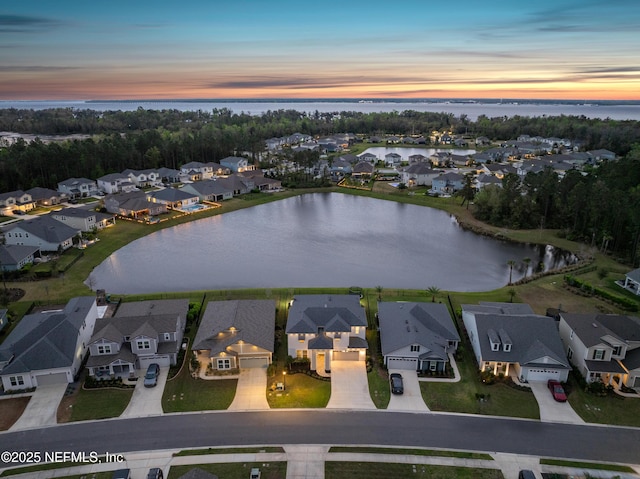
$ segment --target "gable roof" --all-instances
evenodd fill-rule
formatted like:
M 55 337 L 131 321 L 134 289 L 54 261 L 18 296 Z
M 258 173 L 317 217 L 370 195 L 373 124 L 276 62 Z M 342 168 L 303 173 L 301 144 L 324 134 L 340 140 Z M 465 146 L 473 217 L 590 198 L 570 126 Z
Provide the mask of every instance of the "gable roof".
M 185 191 L 170 187 L 151 192 L 148 196 L 155 199 L 165 201 L 172 202 L 188 200 L 195 198 L 197 198 L 197 195 Z
M 209 302 L 203 316 L 194 341 L 193 350 L 210 350 L 212 355 L 224 351 L 227 347 L 240 341 L 254 345 L 271 352 L 274 352 L 275 328 L 275 300 L 231 300 L 229 301 L 215 301 Z
M 54 190 L 48 188 L 38 187 L 33 187 L 25 192 L 30 195 L 34 201 L 43 200 L 49 199 L 53 197 L 60 197 L 60 193 Z
M 636 317 L 622 315 L 590 313 L 561 313 L 560 316 L 564 320 L 580 339 L 587 348 L 602 343 L 604 336 L 610 335 L 622 342 L 640 342 L 640 319 Z
M 2 267 L 11 265 L 13 266 L 18 264 L 27 257 L 36 253 L 39 251 L 39 247 L 35 246 L 13 245 L 0 245 L 0 266 Z
M 44 215 L 20 222 L 20 224 L 8 229 L 7 232 L 12 232 L 13 230 L 20 229 L 28 233 L 49 243 L 61 243 L 70 239 L 80 233 L 80 230 L 71 227 L 53 218 L 49 215 Z
M 229 193 L 233 192 L 232 188 L 231 188 L 219 180 L 206 180 L 184 185 L 180 190 L 193 190 L 198 194 L 204 196 L 215 195 Z
M 0 357 L 7 357 L 13 356 L 13 360 L 1 371 L 2 375 L 8 374 L 23 373 L 31 371 L 70 367 L 73 363 L 76 352 L 79 331 L 91 309 L 95 304 L 95 296 L 75 297 L 69 301 L 63 310 L 31 314 L 24 317 L 5 340 L 0 348 Z
M 380 335 L 382 354 L 385 355 L 414 344 L 422 345 L 437 357 L 446 360 L 448 341 L 459 341 L 460 339 L 448 310 L 444 304 L 438 303 L 388 302 L 379 302 L 378 307 L 378 316 L 380 327 Z
M 640 268 L 638 268 L 626 274 L 627 277 L 632 280 L 636 282 L 640 283 Z
M 359 297 L 355 295 L 299 295 L 294 297 L 293 303 L 289 310 L 286 329 L 286 333 L 317 333 L 319 327 L 324 328 L 325 332 L 350 332 L 352 326 L 368 326 L 364 310 L 361 306 Z

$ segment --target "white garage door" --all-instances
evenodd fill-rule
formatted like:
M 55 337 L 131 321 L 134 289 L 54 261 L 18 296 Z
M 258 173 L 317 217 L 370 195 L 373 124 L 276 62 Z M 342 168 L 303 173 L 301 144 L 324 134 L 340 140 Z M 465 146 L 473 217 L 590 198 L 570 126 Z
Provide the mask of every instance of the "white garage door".
M 390 357 L 387 357 L 387 368 L 392 369 L 411 370 L 416 371 L 418 367 L 418 362 L 417 358 Z
M 55 373 L 53 374 L 48 374 L 40 375 L 36 376 L 37 386 L 41 386 L 66 383 L 68 382 L 66 373 Z
M 240 368 L 268 368 L 268 358 L 264 357 L 256 357 L 254 358 L 240 358 Z
M 560 371 L 551 369 L 537 369 L 533 368 L 528 370 L 527 377 L 526 379 L 529 381 L 546 381 L 550 379 L 559 380 L 560 376 Z
M 150 364 L 155 363 L 162 367 L 170 367 L 170 357 L 165 355 L 157 355 L 159 356 L 154 356 L 139 358 L 139 369 L 147 371 L 146 370 Z
M 333 353 L 333 360 L 350 361 L 358 361 L 360 356 L 358 351 L 351 351 L 341 352 L 337 351 Z

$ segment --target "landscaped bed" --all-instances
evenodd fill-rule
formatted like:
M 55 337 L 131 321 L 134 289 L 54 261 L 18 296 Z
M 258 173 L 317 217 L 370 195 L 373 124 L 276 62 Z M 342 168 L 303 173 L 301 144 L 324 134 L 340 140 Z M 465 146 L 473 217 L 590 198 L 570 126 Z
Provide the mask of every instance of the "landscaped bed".
M 4 431 L 9 429 L 20 417 L 24 411 L 30 399 L 30 395 L 29 397 L 9 398 L 0 400 L 0 431 Z

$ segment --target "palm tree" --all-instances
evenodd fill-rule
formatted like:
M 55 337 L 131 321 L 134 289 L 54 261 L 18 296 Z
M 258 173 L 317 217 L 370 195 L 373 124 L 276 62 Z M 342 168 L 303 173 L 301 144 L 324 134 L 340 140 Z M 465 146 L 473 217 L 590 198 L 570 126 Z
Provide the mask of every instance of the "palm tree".
M 516 265 L 516 261 L 514 260 L 509 260 L 508 259 L 507 264 L 510 268 L 509 275 L 509 283 L 507 284 L 511 285 L 512 283 L 512 275 L 513 267 Z
M 528 272 L 529 266 L 532 260 L 528 257 L 526 257 L 522 260 L 526 267 L 525 270 L 525 279 L 528 275 Z
M 516 294 L 516 290 L 513 288 L 509 288 L 507 292 L 510 298 L 510 302 L 513 303 L 513 298 L 514 298 Z
M 381 301 L 381 294 L 383 290 L 383 287 L 381 285 L 377 285 L 375 288 L 375 289 L 378 294 L 378 301 Z
M 435 302 L 435 296 L 440 292 L 440 288 L 439 288 L 436 286 L 430 286 L 426 291 L 427 293 L 432 295 L 432 302 L 436 303 Z

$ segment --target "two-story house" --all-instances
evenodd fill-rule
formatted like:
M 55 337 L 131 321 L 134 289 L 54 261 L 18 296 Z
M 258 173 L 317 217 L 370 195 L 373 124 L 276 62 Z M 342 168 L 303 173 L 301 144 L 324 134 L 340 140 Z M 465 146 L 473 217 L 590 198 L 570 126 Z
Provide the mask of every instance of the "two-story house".
M 55 191 L 48 188 L 35 187 L 26 191 L 27 195 L 28 193 L 37 206 L 49 206 L 56 205 L 61 203 L 63 199 L 61 194 Z
M 97 183 L 99 189 L 106 194 L 114 194 L 124 192 L 130 192 L 138 189 L 129 176 L 123 173 L 111 173 L 98 178 Z
M 26 389 L 46 385 L 72 383 L 79 373 L 82 362 L 86 356 L 88 344 L 92 334 L 98 313 L 95 296 L 72 298 L 63 309 L 25 315 L 0 346 L 0 378 L 5 391 Z
M 213 301 L 209 302 L 201 320 L 192 348 L 196 357 L 203 363 L 209 365 L 215 370 L 224 370 L 242 368 L 266 367 L 271 364 L 275 338 L 275 319 L 276 309 L 274 300 L 231 300 L 229 301 Z
M 423 185 L 431 186 L 434 178 L 435 178 L 442 174 L 442 171 L 432 169 L 430 163 L 426 162 L 416 162 L 404 168 L 400 174 L 402 182 L 409 187 L 420 186 L 425 186 Z
M 58 183 L 58 191 L 70 198 L 82 198 L 95 195 L 99 193 L 98 187 L 96 181 L 84 178 L 70 178 Z
M 114 317 L 101 319 L 97 321 L 94 333 L 89 343 L 90 356 L 86 366 L 90 375 L 98 377 L 136 377 L 136 370 L 145 370 L 151 363 L 158 363 L 162 368 L 177 364 L 177 356 L 182 343 L 189 303 L 185 300 L 168 300 L 142 301 L 122 304 Z
M 571 369 L 563 348 L 554 318 L 534 314 L 528 304 L 481 302 L 477 305 L 462 305 L 462 316 L 480 371 L 490 371 L 495 375 L 505 375 L 514 374 L 521 382 L 554 380 L 565 382 Z
M 21 190 L 4 193 L 0 193 L 0 213 L 5 214 L 17 210 L 22 212 L 26 212 L 30 211 L 36 207 L 36 204 L 31 195 Z
M 212 165 L 196 161 L 192 161 L 181 166 L 181 172 L 189 177 L 191 181 L 199 181 L 211 179 L 214 177 L 214 173 Z
M 295 358 L 309 358 L 311 370 L 320 370 L 331 371 L 331 360 L 343 360 L 364 361 L 367 348 L 366 333 L 367 321 L 364 309 L 361 305 L 359 297 L 355 295 L 296 295 L 290 305 L 286 327 L 286 332 L 288 340 L 288 355 Z
M 457 173 L 449 172 L 440 175 L 433 179 L 431 192 L 437 194 L 452 194 L 462 189 L 464 185 L 464 176 Z
M 161 183 L 161 179 L 160 175 L 158 171 L 154 169 L 138 170 L 127 169 L 123 171 L 123 174 L 128 176 L 133 183 L 139 188 L 143 188 L 157 185 Z
M 600 381 L 606 384 L 619 388 L 621 384 L 631 388 L 640 388 L 640 319 L 632 316 L 593 313 L 581 314 L 560 313 L 559 332 L 569 360 L 576 366 L 587 382 Z
M 84 232 L 88 232 L 101 229 L 115 224 L 115 216 L 81 208 L 63 208 L 50 214 L 56 220 L 61 222 L 66 225 Z
M 4 236 L 7 245 L 20 245 L 35 246 L 44 252 L 53 252 L 65 250 L 73 246 L 73 239 L 80 233 L 79 229 L 68 226 L 48 215 L 44 215 L 23 221 L 7 230 Z
M 233 173 L 240 173 L 246 171 L 255 169 L 255 166 L 249 163 L 249 162 L 246 158 L 229 156 L 225 158 L 220 161 L 220 166 L 229 168 Z

